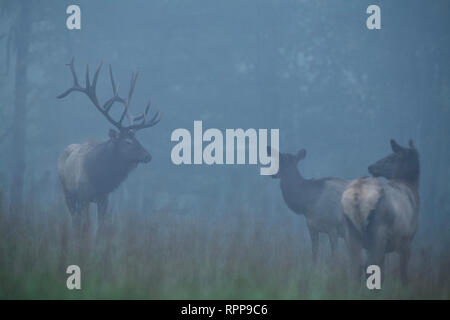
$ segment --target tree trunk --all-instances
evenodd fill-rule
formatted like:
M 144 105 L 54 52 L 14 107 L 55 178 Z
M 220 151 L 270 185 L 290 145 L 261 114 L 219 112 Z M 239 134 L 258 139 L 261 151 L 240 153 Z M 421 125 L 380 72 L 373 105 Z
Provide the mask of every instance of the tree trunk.
M 23 194 L 25 167 L 25 160 L 26 114 L 27 76 L 27 68 L 29 45 L 31 28 L 30 15 L 30 4 L 23 4 L 16 24 L 15 37 L 16 51 L 14 107 L 13 126 L 12 149 L 12 158 L 14 164 L 12 174 L 11 197 L 11 205 L 12 211 L 16 213 L 22 211 L 23 201 Z

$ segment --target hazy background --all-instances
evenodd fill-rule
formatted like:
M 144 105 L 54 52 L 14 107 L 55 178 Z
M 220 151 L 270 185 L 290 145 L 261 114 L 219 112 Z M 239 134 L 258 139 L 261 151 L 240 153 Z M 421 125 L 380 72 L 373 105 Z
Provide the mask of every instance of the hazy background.
M 298 255 L 299 246 L 308 259 L 310 244 L 303 217 L 295 216 L 284 204 L 277 181 L 260 175 L 258 166 L 174 166 L 170 160 L 171 132 L 177 128 L 193 129 L 193 120 L 203 120 L 203 128 L 280 128 L 280 151 L 293 153 L 304 147 L 309 153 L 299 169 L 306 178 L 330 176 L 352 178 L 367 175 L 367 166 L 390 152 L 389 139 L 394 138 L 404 146 L 412 137 L 420 153 L 422 170 L 420 185 L 421 207 L 419 231 L 414 241 L 416 260 L 435 259 L 442 270 L 433 280 L 432 294 L 449 297 L 448 277 L 445 273 L 450 265 L 445 249 L 450 243 L 450 59 L 450 1 L 285 0 L 223 1 L 198 0 L 112 1 L 0 1 L 0 188 L 5 230 L 15 234 L 3 241 L 0 297 L 61 297 L 59 293 L 42 289 L 34 280 L 48 273 L 64 282 L 65 274 L 56 275 L 57 266 L 48 261 L 60 259 L 61 252 L 49 253 L 52 245 L 60 244 L 69 225 L 70 217 L 64 205 L 56 171 L 57 157 L 67 145 L 91 139 L 105 140 L 110 126 L 84 95 L 75 93 L 62 100 L 55 97 L 73 84 L 67 64 L 73 56 L 79 79 L 83 84 L 85 64 L 89 64 L 92 72 L 100 61 L 104 62 L 97 89 L 100 102 L 110 97 L 111 89 L 106 66 L 111 63 L 122 95 L 127 92 L 132 70 L 140 72 L 132 104 L 135 113 L 144 109 L 148 97 L 164 114 L 158 126 L 138 132 L 138 139 L 154 157 L 151 163 L 139 166 L 111 196 L 111 212 L 118 226 L 128 226 L 115 234 L 118 248 L 124 248 L 120 241 L 131 234 L 152 237 L 129 241 L 139 256 L 154 247 L 147 263 L 159 262 L 156 279 L 173 279 L 160 284 L 161 291 L 139 291 L 138 297 L 173 297 L 172 290 L 187 289 L 186 297 L 211 297 L 243 269 L 250 251 L 256 252 L 255 265 L 273 260 L 284 280 L 271 279 L 278 289 L 262 291 L 262 297 L 299 297 L 320 298 L 321 294 L 310 294 L 314 283 L 302 287 L 301 278 L 287 294 L 283 281 L 291 283 L 286 267 L 296 276 L 304 265 Z M 120 292 L 119 297 L 133 297 L 136 287 L 126 275 L 139 274 L 150 282 L 146 259 L 140 272 L 125 268 L 124 274 L 110 276 L 123 281 L 112 288 L 132 288 Z M 13 177 L 24 172 L 23 217 L 16 222 L 8 210 L 19 186 Z M 20 280 L 29 254 L 45 261 L 27 283 L 35 283 L 31 290 Z M 77 3 L 81 8 L 82 29 L 70 31 L 66 29 L 66 7 Z M 381 6 L 382 30 L 366 29 L 366 9 L 371 3 Z M 171 270 L 182 252 L 198 254 L 193 265 L 182 263 L 175 269 L 186 275 L 174 279 Z M 13 133 L 15 108 L 23 96 L 21 116 L 25 137 Z M 237 278 L 238 288 L 254 288 L 242 297 L 259 297 L 258 281 L 242 282 L 241 275 Z M 230 273 L 223 273 L 221 261 L 237 263 Z M 128 250 L 117 258 L 117 269 L 132 254 Z M 93 297 L 113 296 L 108 289 L 91 292 Z M 202 283 L 192 295 L 183 283 Z M 238 290 L 231 285 L 224 297 L 235 297 Z M 25 239 L 13 230 L 15 225 L 31 238 Z M 27 57 L 20 56 L 20 47 L 27 45 Z M 224 246 L 235 255 L 222 256 Z M 209 276 L 195 273 L 204 266 Z M 218 279 L 216 291 L 207 285 Z M 159 249 L 168 254 L 167 262 L 161 257 Z M 32 247 L 46 239 L 48 245 Z M 268 265 L 267 275 L 277 273 Z M 16 144 L 23 144 L 23 155 Z M 25 165 L 17 169 L 23 157 Z M 324 238 L 322 248 L 329 249 Z M 326 296 L 330 289 L 319 291 Z

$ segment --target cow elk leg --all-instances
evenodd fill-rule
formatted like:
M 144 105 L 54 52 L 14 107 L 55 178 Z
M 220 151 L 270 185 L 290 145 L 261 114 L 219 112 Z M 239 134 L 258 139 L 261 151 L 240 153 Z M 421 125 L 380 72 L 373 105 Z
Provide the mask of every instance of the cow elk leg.
M 386 250 L 387 240 L 386 229 L 381 227 L 376 229 L 372 236 L 369 244 L 368 255 L 367 266 L 372 265 L 376 265 L 380 267 L 381 273 L 381 282 L 383 283 L 385 271 L 384 264 Z
M 329 232 L 328 234 L 330 245 L 331 252 L 331 256 L 333 263 L 335 263 L 337 259 L 337 251 L 338 239 L 338 235 L 336 230 Z
M 311 236 L 312 248 L 312 258 L 313 264 L 316 264 L 318 256 L 318 255 L 319 235 L 317 231 L 310 228 L 309 227 L 310 238 Z

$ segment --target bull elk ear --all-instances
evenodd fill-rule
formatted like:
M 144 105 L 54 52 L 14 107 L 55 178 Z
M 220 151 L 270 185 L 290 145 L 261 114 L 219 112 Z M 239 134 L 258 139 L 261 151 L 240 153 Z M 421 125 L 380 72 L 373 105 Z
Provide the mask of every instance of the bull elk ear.
M 396 153 L 400 152 L 404 149 L 393 139 L 390 140 L 391 147 L 393 152 Z
M 302 149 L 298 151 L 296 155 L 297 162 L 298 161 L 299 161 L 305 158 L 306 156 L 306 150 L 304 149 Z
M 118 133 L 114 130 L 112 129 L 110 129 L 109 132 L 109 136 L 112 140 L 113 139 L 117 138 Z
M 409 147 L 414 150 L 417 150 L 412 139 L 410 139 L 409 142 Z

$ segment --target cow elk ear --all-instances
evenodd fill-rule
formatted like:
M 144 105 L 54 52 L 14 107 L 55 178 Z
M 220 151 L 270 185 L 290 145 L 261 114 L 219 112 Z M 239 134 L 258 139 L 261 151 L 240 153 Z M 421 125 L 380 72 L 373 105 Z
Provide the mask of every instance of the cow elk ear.
M 403 148 L 399 145 L 398 144 L 394 139 L 391 139 L 390 141 L 391 147 L 393 152 L 396 153 L 401 152 Z
M 118 133 L 114 130 L 112 129 L 110 129 L 109 132 L 109 136 L 112 140 L 113 139 L 117 138 Z
M 302 149 L 298 151 L 296 155 L 297 162 L 298 161 L 303 160 L 306 156 L 306 150 L 304 149 Z
M 273 149 L 276 153 L 277 150 L 276 149 L 271 147 L 272 146 L 267 146 L 267 156 L 271 157 L 272 155 L 272 154 Z M 278 153 L 281 157 L 281 154 L 278 150 Z

